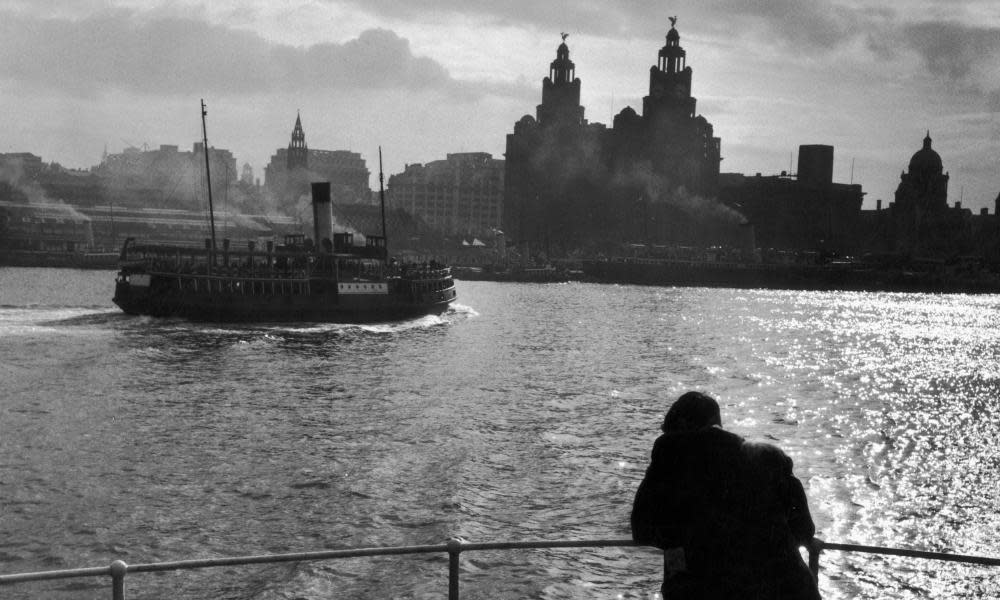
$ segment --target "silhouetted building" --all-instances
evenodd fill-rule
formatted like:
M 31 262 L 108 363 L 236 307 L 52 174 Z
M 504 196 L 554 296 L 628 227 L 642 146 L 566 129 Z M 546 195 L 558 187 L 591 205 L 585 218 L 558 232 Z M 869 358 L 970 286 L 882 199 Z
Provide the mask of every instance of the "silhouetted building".
M 639 238 L 646 242 L 689 241 L 683 237 L 696 237 L 688 220 L 711 220 L 730 211 L 710 199 L 717 191 L 721 144 L 707 120 L 695 113 L 696 100 L 691 96 L 691 73 L 676 29 L 672 27 L 655 66 L 651 67 L 649 95 L 644 98 L 642 116 L 629 106 L 616 115 L 612 129 L 587 122 L 579 102 L 581 85 L 564 39 L 542 85 L 542 103 L 536 108 L 536 117 L 525 116 L 516 123 L 512 134 L 507 135 L 504 213 L 504 230 L 517 244 L 532 246 L 526 253 L 560 255 L 594 248 L 608 243 Z
M 666 37 L 666 44 L 659 52 L 658 63 L 650 68 L 649 93 L 643 100 L 643 116 L 639 117 L 629 109 L 622 110 L 614 120 L 614 127 L 609 133 L 616 171 L 630 173 L 642 183 L 646 183 L 645 169 L 647 161 L 653 183 L 660 189 L 660 195 L 671 192 L 686 195 L 712 196 L 716 193 L 719 173 L 721 142 L 714 134 L 713 126 L 702 116 L 696 114 L 696 100 L 692 95 L 692 68 L 686 65 L 686 52 L 680 45 L 680 37 L 675 27 L 671 27 Z
M 180 207 L 191 208 L 207 205 L 207 199 L 204 142 L 195 142 L 190 152 L 180 151 L 177 145 L 161 145 L 156 151 L 129 147 L 119 154 L 105 155 L 100 165 L 93 169 L 110 198 L 114 198 L 116 203 L 138 206 Z M 218 200 L 225 198 L 228 188 L 237 182 L 239 174 L 234 156 L 229 150 L 210 147 L 208 151 L 213 197 Z
M 41 157 L 28 152 L 21 152 L 19 153 L 0 153 L 0 172 L 3 180 L 8 181 L 21 178 L 33 179 L 42 171 L 44 166 Z
M 977 259 L 1000 262 L 1000 218 L 985 208 L 974 214 L 958 202 L 948 206 L 947 193 L 950 174 L 944 171 L 941 157 L 932 147 L 932 140 L 928 132 L 924 139 L 922 148 L 913 154 L 895 192 L 895 201 L 884 208 L 879 200 L 875 211 L 865 211 L 863 218 L 864 250 L 879 255 L 890 255 L 904 261 L 916 260 L 938 262 Z M 1000 198 L 994 207 L 1000 210 Z
M 960 204 L 950 210 L 947 200 L 949 174 L 944 172 L 941 157 L 932 147 L 932 140 L 928 131 L 921 148 L 911 158 L 906 172 L 901 173 L 900 182 L 895 193 L 895 202 L 892 206 L 892 216 L 894 224 L 893 251 L 914 256 L 941 256 L 969 251 L 968 236 L 971 232 L 967 217 L 971 217 L 971 211 L 961 209 Z
M 318 150 L 308 148 L 300 116 L 297 116 L 288 147 L 277 150 L 265 168 L 265 187 L 278 198 L 279 204 L 285 206 L 303 196 L 310 197 L 310 182 L 327 181 L 331 182 L 331 194 L 334 204 L 369 203 L 371 196 L 369 181 L 370 173 L 363 158 L 357 153 L 344 150 Z
M 99 180 L 89 171 L 66 169 L 55 163 L 43 163 L 41 157 L 28 153 L 0 154 L 0 201 L 47 203 L 67 202 L 71 204 L 84 203 L 100 195 L 102 187 Z
M 389 204 L 396 208 L 402 208 L 442 233 L 466 236 L 481 236 L 501 226 L 502 213 L 504 161 L 492 158 L 489 153 L 449 153 L 446 159 L 427 163 L 407 165 L 403 173 L 391 175 L 388 180 Z
M 721 176 L 719 200 L 740 212 L 753 225 L 758 247 L 765 250 L 770 249 L 799 251 L 804 250 L 843 254 L 854 252 L 859 244 L 860 213 L 864 195 L 861 184 L 840 184 L 832 182 L 834 148 L 827 145 L 800 145 L 797 175 L 784 173 L 774 176 L 727 174 Z
M 552 251 L 553 247 L 565 250 L 579 244 L 588 231 L 587 209 L 597 201 L 607 202 L 600 190 L 607 186 L 600 136 L 605 126 L 587 124 L 580 101 L 581 81 L 575 75 L 575 65 L 569 58 L 569 50 L 565 40 L 558 46 L 555 59 L 550 65 L 549 75 L 542 80 L 542 103 L 536 107 L 536 118 L 526 114 L 514 126 L 514 132 L 506 137 L 503 214 L 503 228 L 511 240 L 531 246 L 534 253 Z

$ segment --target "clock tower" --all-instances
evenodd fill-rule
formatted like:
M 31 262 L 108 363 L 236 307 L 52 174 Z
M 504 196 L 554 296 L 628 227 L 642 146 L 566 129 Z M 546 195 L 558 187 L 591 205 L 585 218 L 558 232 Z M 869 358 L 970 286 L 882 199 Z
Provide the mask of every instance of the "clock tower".
M 540 125 L 547 126 L 554 124 L 577 126 L 585 124 L 584 109 L 580 104 L 581 90 L 581 80 L 575 76 L 575 66 L 569 57 L 569 49 L 565 41 L 568 34 L 562 33 L 562 42 L 557 49 L 556 58 L 550 65 L 550 71 L 549 76 L 543 79 L 542 92 L 542 103 L 537 106 L 537 120 Z
M 663 113 L 690 118 L 695 116 L 696 100 L 691 97 L 691 85 L 692 69 L 686 65 L 686 52 L 680 45 L 678 32 L 675 28 L 677 17 L 670 17 L 672 26 L 666 37 L 666 45 L 659 50 L 658 63 L 650 68 L 650 76 L 649 95 L 643 99 L 643 115 L 653 117 Z

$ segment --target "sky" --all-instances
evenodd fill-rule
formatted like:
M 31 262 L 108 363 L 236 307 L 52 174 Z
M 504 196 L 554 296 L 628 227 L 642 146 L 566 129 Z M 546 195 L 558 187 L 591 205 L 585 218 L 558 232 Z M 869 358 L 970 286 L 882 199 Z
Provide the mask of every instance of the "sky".
M 201 138 L 200 100 L 206 100 L 209 145 L 233 151 L 239 166 L 249 162 L 258 178 L 276 149 L 287 146 L 298 113 L 311 149 L 356 151 L 366 160 L 377 190 L 378 152 L 382 147 L 386 177 L 410 164 L 444 159 L 449 152 L 487 152 L 502 159 L 506 136 L 522 116 L 535 114 L 545 76 L 565 31 L 588 120 L 610 125 L 614 115 L 629 105 L 640 114 L 650 75 L 674 15 L 692 74 L 692 96 L 722 142 L 722 172 L 775 174 L 795 167 L 799 144 L 825 144 L 834 146 L 834 182 L 862 184 L 867 208 L 891 202 L 900 177 L 928 131 L 950 177 L 948 202 L 993 212 L 1000 189 L 1000 3 L 995 0 L 908 0 L 815 2 L 808 0 L 707 0 L 664 2 L 660 0 L 242 0 L 0 0 L 0 152 L 30 152 L 73 169 L 98 165 L 103 152 L 116 153 L 129 146 L 156 148 L 165 143 L 188 149 Z

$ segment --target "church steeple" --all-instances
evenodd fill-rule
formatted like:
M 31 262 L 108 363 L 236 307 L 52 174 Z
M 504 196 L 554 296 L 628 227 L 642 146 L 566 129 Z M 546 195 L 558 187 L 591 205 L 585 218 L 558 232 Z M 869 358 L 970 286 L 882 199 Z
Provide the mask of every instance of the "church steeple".
M 305 141 L 305 135 L 301 123 L 300 115 L 298 113 L 291 137 L 291 141 L 288 147 L 287 158 L 287 167 L 289 171 L 296 168 L 308 168 L 308 148 Z

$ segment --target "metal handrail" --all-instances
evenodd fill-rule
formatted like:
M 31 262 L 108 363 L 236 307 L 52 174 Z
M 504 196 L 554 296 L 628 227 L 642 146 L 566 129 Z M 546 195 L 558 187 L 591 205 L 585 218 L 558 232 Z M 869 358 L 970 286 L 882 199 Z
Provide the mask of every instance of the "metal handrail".
M 630 539 L 506 541 L 502 542 L 470 542 L 453 537 L 443 544 L 429 545 L 359 548 L 280 554 L 255 555 L 185 560 L 128 565 L 124 561 L 116 560 L 106 567 L 98 567 L 0 575 L 0 586 L 26 582 L 98 576 L 110 576 L 112 580 L 112 600 L 124 600 L 124 578 L 127 573 L 155 572 L 268 563 L 295 562 L 375 556 L 440 553 L 447 553 L 449 561 L 449 600 L 459 600 L 459 558 L 462 551 L 559 548 L 608 547 L 622 547 L 641 546 Z M 994 566 L 1000 566 L 1000 558 L 874 546 L 825 542 L 815 538 L 808 547 L 810 569 L 818 575 L 820 553 L 825 550 L 855 552 L 899 556 Z
M 989 566 L 1000 566 L 1000 558 L 926 551 L 875 546 L 825 542 L 817 540 L 820 550 L 844 551 L 898 556 L 974 564 Z M 810 558 L 814 554 L 810 548 Z

